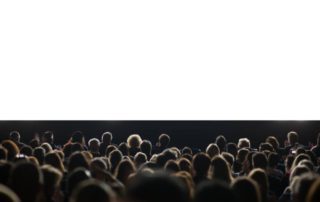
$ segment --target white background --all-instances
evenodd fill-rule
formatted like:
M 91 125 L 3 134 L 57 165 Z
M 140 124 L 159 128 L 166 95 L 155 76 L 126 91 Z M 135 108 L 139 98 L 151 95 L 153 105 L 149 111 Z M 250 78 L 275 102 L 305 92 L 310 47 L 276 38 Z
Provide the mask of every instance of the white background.
M 221 120 L 248 119 L 297 120 L 320 119 L 319 95 L 320 39 L 320 1 L 281 1 L 277 0 L 259 1 L 191 1 L 187 0 L 133 1 L 65 1 L 22 1 L 0 1 L 0 116 L 1 120 L 48 119 L 64 120 L 69 119 L 138 120 L 162 119 L 167 120 L 206 119 Z

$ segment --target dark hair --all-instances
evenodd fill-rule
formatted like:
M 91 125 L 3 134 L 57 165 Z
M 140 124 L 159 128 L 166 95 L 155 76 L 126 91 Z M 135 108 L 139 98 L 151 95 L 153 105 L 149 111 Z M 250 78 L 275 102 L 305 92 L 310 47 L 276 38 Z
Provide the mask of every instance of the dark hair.
M 68 196 L 70 196 L 76 186 L 83 181 L 91 178 L 91 176 L 90 172 L 86 169 L 82 167 L 79 167 L 70 172 L 69 173 L 67 177 L 67 191 L 66 191 Z
M 188 193 L 186 189 L 183 185 L 181 181 L 174 177 L 171 177 L 167 175 L 159 173 L 156 173 L 152 175 L 140 175 L 134 178 L 132 182 L 128 186 L 127 197 L 129 201 L 136 202 L 141 202 L 139 201 L 148 202 L 186 202 L 188 198 Z
M 129 148 L 126 142 L 123 142 L 119 144 L 118 148 L 124 156 L 127 156 L 129 153 Z
M 47 142 L 51 144 L 53 143 L 54 139 L 54 135 L 52 131 L 48 130 L 49 131 L 45 131 L 42 136 L 42 140 L 43 142 Z
M 18 162 L 13 166 L 10 177 L 10 185 L 13 190 L 19 197 L 23 202 L 32 202 L 36 201 L 37 197 L 39 197 L 40 192 L 40 188 L 43 183 L 43 176 L 41 170 L 34 164 L 30 162 L 24 160 Z
M 10 139 L 15 142 L 19 142 L 20 140 L 20 133 L 17 131 L 11 131 L 9 135 Z
M 255 181 L 247 177 L 238 177 L 234 182 L 232 185 L 232 188 L 235 194 L 236 198 L 238 202 L 261 202 L 261 196 L 258 185 L 257 184 Z
M 130 160 L 124 159 L 118 165 L 115 172 L 117 179 L 121 181 L 124 184 L 126 184 L 130 175 L 131 174 L 135 172 L 135 167 L 133 163 Z
M 64 167 L 63 162 L 61 158 L 58 154 L 57 152 L 51 152 L 45 155 L 45 163 L 50 165 L 57 169 L 61 172 L 63 173 L 64 171 Z
M 268 163 L 269 167 L 274 168 L 277 166 L 280 160 L 280 157 L 278 153 L 272 152 L 268 155 Z
M 223 157 L 219 155 L 214 157 L 211 162 L 212 168 L 212 179 L 217 180 L 223 181 L 224 182 L 228 184 L 230 184 L 232 180 L 231 171 L 229 166 L 227 162 Z
M 210 165 L 210 159 L 208 155 L 202 152 L 197 154 L 193 157 L 193 163 L 192 161 L 193 167 L 194 169 L 197 174 L 202 175 L 207 175 Z
M 111 165 L 111 172 L 113 173 L 115 172 L 116 168 L 122 159 L 123 157 L 122 153 L 117 149 L 115 150 L 113 150 L 109 155 L 109 157 Z
M 232 202 L 236 201 L 235 195 L 234 194 L 231 188 L 226 184 L 220 181 L 205 181 L 207 182 L 200 183 L 198 187 L 197 188 L 195 196 L 195 202 L 206 202 L 210 201 L 219 202 Z
M 77 143 L 84 144 L 85 142 L 84 138 L 84 134 L 80 131 L 75 131 L 72 135 L 71 142 L 73 143 Z
M 145 153 L 147 155 L 151 155 L 152 147 L 152 145 L 150 141 L 148 140 L 143 140 L 141 144 L 140 143 L 140 148 L 141 152 Z
M 89 164 L 86 158 L 83 153 L 79 152 L 76 152 L 72 154 L 69 159 L 68 168 L 69 172 L 74 170 L 75 168 L 82 167 L 86 169 L 89 169 Z
M 86 180 L 80 183 L 73 192 L 71 198 L 70 197 L 70 202 L 89 202 L 87 201 L 94 202 L 111 202 L 115 195 L 110 186 L 100 181 L 92 179 L 88 180 Z
M 252 159 L 252 164 L 254 168 L 258 168 L 265 169 L 268 167 L 268 163 L 267 156 L 262 152 L 257 152 L 253 154 Z
M 169 145 L 171 137 L 170 139 L 170 136 L 167 134 L 161 134 L 159 137 L 158 142 L 159 140 L 160 146 L 165 147 L 167 147 Z
M 188 154 L 193 155 L 192 149 L 189 147 L 185 147 L 187 146 L 183 147 L 182 152 L 182 154 Z
M 40 165 L 42 165 L 44 161 L 45 155 L 45 149 L 41 147 L 38 147 L 34 149 L 33 155 L 38 161 Z
M 220 152 L 221 152 L 226 150 L 226 147 L 227 141 L 225 137 L 226 136 L 220 135 L 216 137 L 215 142 L 219 148 Z
M 21 147 L 20 152 L 20 154 L 23 154 L 27 156 L 32 156 L 33 155 L 33 151 L 32 147 L 28 146 L 29 145 L 23 145 L 25 146 Z
M 19 153 L 19 149 L 18 147 L 13 141 L 9 140 L 3 140 L 5 141 L 1 141 L 3 142 L 1 143 L 4 148 L 6 148 L 8 153 L 7 152 L 7 157 L 8 161 L 13 161 L 15 159 L 16 155 L 20 154 Z
M 7 160 L 7 157 L 8 153 L 7 149 L 0 145 L 0 160 Z
M 104 132 L 101 137 L 101 142 L 107 144 L 111 144 L 113 137 L 112 133 L 110 132 Z
M 237 150 L 237 145 L 236 144 L 231 142 L 232 143 L 227 143 L 226 147 L 226 151 L 229 153 L 231 153 L 234 157 L 234 159 L 237 155 L 238 149 Z

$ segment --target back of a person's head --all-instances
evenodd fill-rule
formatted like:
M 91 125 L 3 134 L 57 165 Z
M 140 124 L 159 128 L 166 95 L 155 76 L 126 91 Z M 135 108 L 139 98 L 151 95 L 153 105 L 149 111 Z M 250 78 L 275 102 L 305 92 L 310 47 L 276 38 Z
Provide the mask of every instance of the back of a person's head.
M 104 132 L 101 137 L 101 142 L 105 144 L 111 144 L 113 137 L 112 133 L 110 132 Z
M 227 141 L 225 137 L 226 136 L 220 135 L 216 137 L 215 142 L 219 148 L 220 152 L 221 152 L 226 150 L 226 147 Z
M 36 157 L 40 165 L 42 165 L 44 161 L 45 155 L 45 151 L 42 147 L 38 147 L 34 149 L 33 156 Z
M 80 131 L 76 131 L 72 134 L 71 141 L 73 143 L 78 143 L 83 144 L 85 143 L 84 134 Z
M 146 155 L 150 155 L 152 150 L 152 145 L 150 141 L 148 140 L 143 140 L 141 144 L 140 143 L 140 148 L 141 152 L 145 153 Z
M 205 181 L 207 182 L 202 182 L 197 188 L 195 196 L 195 202 L 207 202 L 211 201 L 218 202 L 235 202 L 236 200 L 235 196 L 231 188 L 226 184 L 220 181 Z
M 99 139 L 95 138 L 91 138 L 88 142 L 88 146 L 90 151 L 94 152 L 98 152 L 99 150 L 100 143 Z
M 179 164 L 174 160 L 171 160 L 167 161 L 164 167 L 165 170 L 170 173 L 173 172 L 179 172 L 180 170 Z
M 7 160 L 8 153 L 7 149 L 0 145 L 0 160 Z
M 49 143 L 45 142 L 41 144 L 41 147 L 44 148 L 46 153 L 48 153 L 52 151 L 53 151 L 53 149 L 51 145 Z
M 97 180 L 91 179 L 90 180 L 86 180 L 80 183 L 73 192 L 70 199 L 70 202 L 110 202 L 114 201 L 115 195 L 110 186 L 103 182 Z
M 45 164 L 48 164 L 54 167 L 62 172 L 64 172 L 64 166 L 62 160 L 58 154 L 57 152 L 51 152 L 45 155 Z
M 144 163 L 147 162 L 147 157 L 145 153 L 139 152 L 134 156 L 134 162 L 136 166 L 137 167 L 138 167 Z
M 267 152 L 273 152 L 274 150 L 273 146 L 269 143 L 263 143 L 265 142 L 261 143 L 260 143 L 259 147 L 259 151 L 262 152 L 266 151 Z
M 293 179 L 297 176 L 300 176 L 306 173 L 310 172 L 310 170 L 307 166 L 303 165 L 299 165 L 295 167 L 294 167 L 291 172 L 289 178 L 289 183 L 292 183 Z
M 67 183 L 66 190 L 68 196 L 70 196 L 76 186 L 81 182 L 91 178 L 91 174 L 90 173 L 87 169 L 83 168 L 79 167 L 81 168 L 76 168 L 76 169 L 68 173 L 67 179 Z
M 115 150 L 113 150 L 109 155 L 109 157 L 111 165 L 111 171 L 114 172 L 115 170 L 115 169 L 121 160 L 122 160 L 123 156 L 121 152 L 117 149 Z
M 297 177 L 295 177 L 297 181 L 291 187 L 292 196 L 295 202 L 305 202 L 307 197 L 308 192 L 310 189 L 313 183 L 317 180 L 318 177 L 319 176 L 311 173 L 307 173 Z
M 35 202 L 39 194 L 40 188 L 43 182 L 43 176 L 41 170 L 34 164 L 25 160 L 23 161 L 16 162 L 12 169 L 10 177 L 10 183 L 9 181 L 10 186 L 15 192 L 23 202 Z
M 211 143 L 207 146 L 206 151 L 206 153 L 211 157 L 209 158 L 213 158 L 215 156 L 220 154 L 220 150 L 217 144 L 213 143 Z
M 238 148 L 250 148 L 251 146 L 250 140 L 247 138 L 240 138 L 238 141 Z
M 246 158 L 249 153 L 249 150 L 245 148 L 241 148 L 243 149 L 238 150 L 237 159 L 242 163 Z
M 15 142 L 20 142 L 20 137 L 21 137 L 19 132 L 17 131 L 11 131 L 9 135 L 10 140 L 14 141 Z
M 7 151 L 7 160 L 9 161 L 13 161 L 15 158 L 19 153 L 19 149 L 17 145 L 11 140 L 5 140 L 1 142 L 1 144 Z
M 272 168 L 276 168 L 279 163 L 280 159 L 280 157 L 278 153 L 272 152 L 268 155 L 268 166 Z
M 306 154 L 300 154 L 296 156 L 292 164 L 292 166 L 293 168 L 299 164 L 299 162 L 306 159 L 306 160 L 310 160 L 310 157 Z
M 261 202 L 261 196 L 259 188 L 257 183 L 253 180 L 247 177 L 239 177 L 233 182 L 232 187 L 232 188 L 235 194 L 236 198 L 238 202 Z
M 313 182 L 307 194 L 306 198 L 306 202 L 319 202 L 320 200 L 320 178 L 318 177 L 315 182 Z
M 49 201 L 53 196 L 57 189 L 58 190 L 60 187 L 60 183 L 62 179 L 63 175 L 63 173 L 59 170 L 50 165 L 45 165 L 41 167 L 41 169 L 43 174 L 44 184 L 44 188 L 45 198 Z
M 192 172 L 192 165 L 190 161 L 191 160 L 189 160 L 186 158 L 180 158 L 178 162 L 179 166 L 181 171 L 185 171 L 191 174 Z
M 142 140 L 139 134 L 133 134 L 131 135 L 127 138 L 128 147 L 129 146 L 131 148 L 139 148 L 142 141 Z
M 182 148 L 184 149 L 181 150 L 182 155 L 185 154 L 193 155 L 193 152 L 191 148 L 186 146 Z
M 20 202 L 20 200 L 18 196 L 8 187 L 4 185 L 0 184 L 0 201 L 3 202 Z
M 230 152 L 234 157 L 234 159 L 237 155 L 238 149 L 236 144 L 231 142 L 229 144 L 228 142 L 226 146 L 226 150 L 229 154 Z
M 42 142 L 46 142 L 52 144 L 54 141 L 54 136 L 53 131 L 47 130 L 49 131 L 45 131 L 42 136 Z
M 293 146 L 294 144 L 298 143 L 299 136 L 297 132 L 293 131 L 290 131 L 287 135 L 288 140 L 289 144 Z
M 255 181 L 258 185 L 260 190 L 262 202 L 266 202 L 267 201 L 267 197 L 269 192 L 269 184 L 268 177 L 265 170 L 264 170 L 260 168 L 255 168 L 249 173 L 249 177 Z
M 212 168 L 212 179 L 217 180 L 219 180 L 225 182 L 225 183 L 230 184 L 232 180 L 231 174 L 231 170 L 229 165 L 225 159 L 221 156 L 220 155 L 214 157 L 211 162 Z
M 161 134 L 158 139 L 159 142 L 161 147 L 167 147 L 170 143 L 171 138 L 170 137 L 168 134 Z
M 69 172 L 75 169 L 75 168 L 82 167 L 86 169 L 90 168 L 89 167 L 89 165 L 88 161 L 82 152 L 76 152 L 74 153 L 70 156 L 68 164 L 68 168 Z
M 272 136 L 268 136 L 266 140 L 267 143 L 271 144 L 274 149 L 277 150 L 278 149 L 280 145 L 278 139 L 276 137 Z
M 119 151 L 121 151 L 121 153 L 125 156 L 129 154 L 129 148 L 127 143 L 125 142 L 121 142 L 123 143 L 120 143 L 118 147 Z
M 136 169 L 134 165 L 131 161 L 132 160 L 124 159 L 118 164 L 118 165 L 115 172 L 116 174 L 117 179 L 121 181 L 122 183 L 126 184 L 130 175 L 130 174 L 134 173 Z
M 253 154 L 252 159 L 252 164 L 254 168 L 258 168 L 265 169 L 267 168 L 268 164 L 267 156 L 262 152 L 257 152 Z
M 176 177 L 172 177 L 166 174 L 154 173 L 156 174 L 142 175 L 137 176 L 128 184 L 127 196 L 128 200 L 132 202 L 173 202 L 186 202 L 188 198 L 188 193 L 185 186 L 183 186 L 182 182 L 177 179 Z
M 193 163 L 192 161 L 193 167 L 194 169 L 197 174 L 203 175 L 207 175 L 210 165 L 210 157 L 206 154 L 201 152 L 201 153 L 196 154 L 193 158 Z
M 227 152 L 222 152 L 221 155 L 229 164 L 230 167 L 232 167 L 234 162 L 234 157 L 231 153 Z
M 33 154 L 33 148 L 32 147 L 28 145 L 24 145 L 22 148 L 21 146 L 20 153 L 21 154 L 28 156 L 32 156 Z

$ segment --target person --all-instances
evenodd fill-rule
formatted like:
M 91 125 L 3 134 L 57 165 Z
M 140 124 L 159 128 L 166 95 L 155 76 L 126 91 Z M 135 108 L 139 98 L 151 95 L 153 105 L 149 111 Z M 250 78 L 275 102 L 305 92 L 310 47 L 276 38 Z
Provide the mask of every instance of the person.
M 218 146 L 216 145 L 218 144 L 212 143 L 208 145 L 206 149 L 206 153 L 208 154 L 211 159 L 217 155 L 221 154 L 220 153 L 220 150 Z
M 84 169 L 89 169 L 89 164 L 88 160 L 85 156 L 84 153 L 80 152 L 75 152 L 73 153 L 72 153 L 69 159 L 68 166 L 68 172 L 70 172 L 79 167 L 86 168 Z
M 140 145 L 140 149 L 142 153 L 143 151 L 144 155 L 145 153 L 147 157 L 147 160 L 150 160 L 152 153 L 152 145 L 150 141 L 148 140 L 143 140 Z
M 91 138 L 88 142 L 88 148 L 89 150 L 93 156 L 94 157 L 99 157 L 100 155 L 99 148 L 100 150 L 100 143 L 99 139 L 95 138 Z
M 226 184 L 220 181 L 208 181 L 201 183 L 197 188 L 194 201 L 197 202 L 206 202 L 210 201 L 219 202 L 235 202 L 236 200 L 234 193 L 230 187 Z
M 299 143 L 299 135 L 298 133 L 294 131 L 290 131 L 287 135 L 287 142 L 284 150 L 286 155 L 289 155 L 287 154 L 293 153 L 294 154 L 298 148 L 304 147 L 303 145 Z
M 59 170 L 49 165 L 45 165 L 41 167 L 41 170 L 43 174 L 44 184 L 43 188 L 46 201 L 46 202 L 50 202 L 63 201 L 63 195 L 60 188 L 60 184 L 63 176 L 63 173 Z
M 51 144 L 49 145 L 53 148 L 51 149 L 55 149 L 59 148 L 54 144 L 54 133 L 52 131 L 48 130 L 44 132 L 42 136 L 41 141 L 42 143 L 46 143 Z
M 11 173 L 9 180 L 9 184 L 12 189 L 18 196 L 21 200 L 23 202 L 40 202 L 42 198 L 42 192 L 41 188 L 43 184 L 43 175 L 40 169 L 34 164 L 25 160 L 23 160 L 14 164 Z
M 193 158 L 192 164 L 193 166 L 194 172 L 194 176 L 193 178 L 194 182 L 196 185 L 203 181 L 205 181 L 209 180 L 208 176 L 208 172 L 210 167 L 210 162 L 211 164 L 210 157 L 205 153 L 197 153 Z
M 113 202 L 115 197 L 115 195 L 113 191 L 109 185 L 100 181 L 92 179 L 91 179 L 83 181 L 79 184 L 73 192 L 70 199 L 70 202 L 89 202 L 87 201 L 94 202 Z
M 232 186 L 232 190 L 234 191 L 237 202 L 261 202 L 261 194 L 257 183 L 253 180 L 248 177 L 239 177 L 233 182 Z
M 117 150 L 113 150 L 109 155 L 109 157 L 111 164 L 111 173 L 113 173 L 114 174 L 116 169 L 118 165 L 121 161 L 123 158 L 123 156 L 121 152 L 119 151 L 121 150 L 115 149 Z
M 169 135 L 167 134 L 161 134 L 158 138 L 158 140 L 154 148 L 153 154 L 158 154 L 162 152 L 169 147 L 170 141 L 171 139 Z
M 8 187 L 4 185 L 0 184 L 0 201 L 3 202 L 20 202 L 20 200 L 18 196 L 17 196 L 15 192 L 14 192 Z
M 136 153 L 140 151 L 140 145 L 142 141 L 142 140 L 139 134 L 134 134 L 130 135 L 127 139 L 127 143 L 129 147 L 129 155 L 134 156 L 135 156 Z
M 238 141 L 238 145 L 237 146 L 239 149 L 244 148 L 251 149 L 251 144 L 249 139 L 247 138 L 240 138 Z
M 251 170 L 248 176 L 252 179 L 258 184 L 261 195 L 261 202 L 265 202 L 269 201 L 270 198 L 271 200 L 271 196 L 269 196 L 269 184 L 267 175 L 265 170 L 264 170 L 260 168 L 256 168 L 252 170 Z M 274 200 L 274 197 L 273 198 Z
M 222 152 L 226 151 L 226 147 L 227 141 L 225 137 L 226 136 L 220 135 L 218 136 L 217 136 L 215 140 L 215 144 L 219 147 L 219 151 Z
M 118 180 L 122 182 L 122 183 L 126 185 L 128 183 L 129 177 L 132 174 L 136 171 L 136 167 L 135 166 L 131 161 L 132 160 L 124 159 L 118 164 L 118 165 L 116 169 L 115 175 Z
M 108 146 L 112 144 L 112 142 L 113 136 L 111 132 L 104 132 L 101 136 L 101 142 L 99 148 L 99 152 L 102 156 L 105 155 L 106 150 Z
M 18 146 L 13 142 L 15 141 L 9 140 L 3 140 L 1 143 L 1 144 L 7 151 L 7 160 L 10 161 L 14 161 L 19 154 L 19 151 L 20 153 Z
M 20 141 L 21 140 L 21 136 L 19 132 L 17 131 L 11 131 L 9 135 L 9 139 L 15 143 L 18 147 L 19 148 L 23 147 L 25 144 Z
M 210 178 L 214 180 L 218 180 L 222 181 L 227 184 L 231 184 L 231 183 L 233 179 L 230 168 L 229 164 L 227 162 L 222 156 L 218 155 L 219 156 L 215 156 L 211 161 L 212 172 L 212 177 Z
M 188 202 L 188 192 L 186 188 L 181 181 L 179 181 L 176 177 L 172 177 L 166 174 L 157 172 L 151 175 L 139 175 L 134 178 L 128 185 L 126 200 L 133 202 L 165 202 Z
M 318 159 L 320 156 L 320 133 L 318 133 L 316 143 L 316 145 L 311 148 L 311 150 L 316 156 Z
M 59 156 L 57 152 L 51 152 L 47 154 L 46 153 L 44 160 L 45 164 L 50 165 L 57 169 L 62 173 L 66 172 L 65 171 L 64 164 L 63 166 L 63 161 L 60 156 Z
M 252 164 L 253 168 L 260 168 L 264 170 L 267 170 L 268 164 L 267 155 L 266 157 L 265 153 L 261 152 L 255 152 L 252 156 Z

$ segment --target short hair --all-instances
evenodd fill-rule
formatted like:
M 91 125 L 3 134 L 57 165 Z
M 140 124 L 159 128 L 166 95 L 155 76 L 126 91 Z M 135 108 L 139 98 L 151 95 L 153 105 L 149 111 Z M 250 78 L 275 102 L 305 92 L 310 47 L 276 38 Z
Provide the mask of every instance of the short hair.
M 48 153 L 52 151 L 53 150 L 51 145 L 50 144 L 45 142 L 46 143 L 42 143 L 41 146 L 41 147 L 45 149 L 46 153 Z
M 128 146 L 131 148 L 136 148 L 140 147 L 140 145 L 142 141 L 142 140 L 139 134 L 133 134 L 129 136 L 127 140 Z
M 265 169 L 268 167 L 268 163 L 267 156 L 262 152 L 257 152 L 253 154 L 252 159 L 252 164 L 254 168 L 258 168 Z
M 242 162 L 247 158 L 245 157 L 249 154 L 249 150 L 247 148 L 243 148 L 239 150 L 238 149 L 237 159 L 241 162 Z
M 195 198 L 194 202 L 206 202 L 210 201 L 221 202 L 232 202 L 236 201 L 236 199 L 234 194 L 231 188 L 226 184 L 220 181 L 206 181 L 204 182 L 199 184 L 196 191 Z
M 6 148 L 8 153 L 7 154 L 7 158 L 9 161 L 13 161 L 15 159 L 16 155 L 20 154 L 19 153 L 19 149 L 17 145 L 11 140 L 3 140 L 5 141 L 1 141 L 3 142 L 1 143 L 4 148 Z
M 0 184 L 0 201 L 3 202 L 20 202 L 20 200 L 18 196 L 17 196 L 15 192 L 14 192 L 8 187 L 2 184 Z
M 232 188 L 235 194 L 237 201 L 242 202 L 261 202 L 261 194 L 257 183 L 253 180 L 248 177 L 239 177 L 233 182 L 232 187 Z
M 125 142 L 121 142 L 123 143 L 120 143 L 118 147 L 119 151 L 121 151 L 121 153 L 125 156 L 129 154 L 129 148 L 127 143 Z
M 21 137 L 19 132 L 17 131 L 11 131 L 9 135 L 10 139 L 16 142 L 19 142 L 20 141 L 20 137 Z
M 291 173 L 290 172 L 289 180 L 290 184 L 292 183 L 293 179 L 297 176 L 301 176 L 302 174 L 310 172 L 309 168 L 307 166 L 303 165 L 299 165 L 295 167 L 294 167 Z
M 90 180 L 86 180 L 80 183 L 76 188 L 72 194 L 70 200 L 70 202 L 85 202 L 89 201 L 94 202 L 108 202 L 112 201 L 115 196 L 114 192 L 113 191 L 110 186 L 103 182 L 97 180 L 91 179 Z
M 80 131 L 76 131 L 72 134 L 71 141 L 73 143 L 78 143 L 83 144 L 84 142 L 83 143 L 84 139 L 84 134 Z
M 180 171 L 180 168 L 178 163 L 174 160 L 168 160 L 165 165 L 164 168 L 166 171 L 171 172 L 176 172 Z
M 298 133 L 294 131 L 290 131 L 287 135 L 288 140 L 291 146 L 292 145 L 293 145 L 298 142 L 299 137 Z
M 279 143 L 278 139 L 274 136 L 268 136 L 266 140 L 266 142 L 271 144 L 276 151 L 278 149 L 280 144 Z
M 144 163 L 147 162 L 147 158 L 146 154 L 141 152 L 137 152 L 134 157 L 134 161 L 136 166 L 138 167 Z
M 34 149 L 33 156 L 36 157 L 40 165 L 42 165 L 44 161 L 45 155 L 45 149 L 42 147 L 37 147 Z
M 240 138 L 238 141 L 238 148 L 250 148 L 251 147 L 250 140 L 247 138 Z
M 268 163 L 269 167 L 273 168 L 277 166 L 280 160 L 280 157 L 278 153 L 272 152 L 268 155 Z
M 193 162 L 192 162 L 194 170 L 195 170 L 197 174 L 208 174 L 208 172 L 210 165 L 210 157 L 205 153 L 201 152 L 197 154 L 193 157 Z
M 274 150 L 273 146 L 269 143 L 261 143 L 259 147 L 259 151 L 262 151 L 260 152 L 265 151 L 273 152 Z
M 98 152 L 100 143 L 99 139 L 95 138 L 91 138 L 88 142 L 89 149 L 92 149 L 94 146 L 96 150 L 97 149 Z
M 160 135 L 158 139 L 159 143 L 160 143 L 160 145 L 165 147 L 169 145 L 171 139 L 169 135 L 168 134 L 164 134 L 164 133 Z
M 212 158 L 217 155 L 219 155 L 220 151 L 220 150 L 217 144 L 213 143 L 212 143 L 208 145 L 206 149 L 206 153 L 211 157 L 209 158 Z
M 22 147 L 21 146 L 20 153 L 21 154 L 23 154 L 27 156 L 32 156 L 33 154 L 33 150 L 31 146 L 25 145 Z
M 117 166 L 119 164 L 123 157 L 122 153 L 117 149 L 115 150 L 114 150 L 110 153 L 108 157 L 109 157 L 111 165 L 111 172 L 114 173 Z
M 135 172 L 135 167 L 131 160 L 123 159 L 118 165 L 116 169 L 116 175 L 117 179 L 121 181 L 122 183 L 126 184 L 130 175 L 131 174 Z
M 192 149 L 189 147 L 183 147 L 182 152 L 182 154 L 188 154 L 193 155 Z
M 189 160 L 186 158 L 183 157 L 179 159 L 178 163 L 181 171 L 185 171 L 191 174 L 192 172 L 192 165 L 190 161 L 191 160 Z
M 90 172 L 86 169 L 82 167 L 79 167 L 68 173 L 67 179 L 66 190 L 67 195 L 70 196 L 77 185 L 83 181 L 84 181 L 91 178 L 91 176 Z
M 150 141 L 148 140 L 143 140 L 140 145 L 140 148 L 141 152 L 146 153 L 144 154 L 150 155 L 152 150 L 152 145 Z
M 188 193 L 185 186 L 183 186 L 182 182 L 177 179 L 176 177 L 172 177 L 168 175 L 160 173 L 156 173 L 152 175 L 140 175 L 134 178 L 130 184 L 129 182 L 127 193 L 127 197 L 129 201 L 136 202 L 144 201 L 145 202 L 186 202 L 188 198 Z

